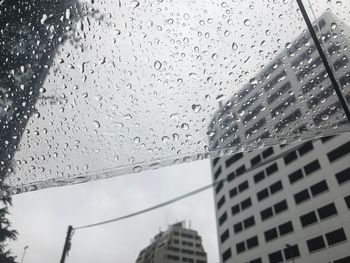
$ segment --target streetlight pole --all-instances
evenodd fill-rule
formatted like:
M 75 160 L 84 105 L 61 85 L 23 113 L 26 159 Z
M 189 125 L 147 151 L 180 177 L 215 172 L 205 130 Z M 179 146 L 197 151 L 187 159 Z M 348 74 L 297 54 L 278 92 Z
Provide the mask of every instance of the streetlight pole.
M 70 225 L 68 228 L 66 237 L 64 246 L 61 259 L 60 262 L 61 263 L 65 263 L 65 259 L 67 254 L 71 247 L 71 240 L 73 232 L 73 227 Z
M 26 251 L 27 250 L 29 246 L 27 244 L 24 248 L 24 250 L 22 256 L 21 263 L 23 263 Z

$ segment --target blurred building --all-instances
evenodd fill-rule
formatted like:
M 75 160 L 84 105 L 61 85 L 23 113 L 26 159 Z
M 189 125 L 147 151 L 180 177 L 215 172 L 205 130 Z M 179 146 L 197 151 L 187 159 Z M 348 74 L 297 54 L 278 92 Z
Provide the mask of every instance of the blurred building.
M 170 226 L 168 230 L 161 232 L 154 237 L 150 245 L 141 251 L 135 263 L 178 263 L 182 262 L 197 263 L 207 263 L 207 256 L 202 244 L 202 240 L 197 231 L 191 229 L 185 228 L 184 223 L 180 222 Z
M 348 133 L 342 135 L 325 137 L 311 141 L 285 144 L 286 140 L 281 140 L 283 144 L 253 151 L 235 154 L 231 156 L 213 159 L 211 164 L 212 168 L 213 180 L 219 182 L 214 191 L 216 207 L 217 225 L 221 262 L 258 263 L 299 262 L 304 263 L 350 263 L 350 137 Z M 311 38 L 308 34 L 304 33 L 291 43 L 245 87 L 220 109 L 215 116 L 209 128 L 211 150 L 239 147 L 243 143 L 263 146 L 261 139 L 268 143 L 270 138 L 302 136 L 305 131 L 316 136 L 317 127 L 324 129 L 348 125 L 339 102 Z M 349 58 L 349 31 L 330 12 L 318 18 L 318 27 L 321 31 L 323 43 L 345 96 L 349 103 L 349 85 L 350 79 Z

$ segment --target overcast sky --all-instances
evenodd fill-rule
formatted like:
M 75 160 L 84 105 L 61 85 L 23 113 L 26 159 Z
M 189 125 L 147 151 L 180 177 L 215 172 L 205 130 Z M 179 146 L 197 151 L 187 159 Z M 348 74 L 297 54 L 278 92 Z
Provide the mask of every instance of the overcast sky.
M 187 164 L 183 164 L 140 173 L 130 176 L 118 177 L 77 185 L 53 188 L 13 196 L 14 205 L 11 209 L 11 220 L 15 229 L 19 231 L 18 241 L 12 243 L 10 247 L 20 260 L 24 246 L 29 245 L 24 261 L 26 263 L 36 263 L 59 262 L 68 225 L 79 226 L 121 216 L 159 203 L 192 190 L 211 183 L 211 175 L 209 161 L 197 161 Z M 198 231 L 203 239 L 205 249 L 210 263 L 218 262 L 218 251 L 213 195 L 213 191 L 209 190 L 169 206 L 123 221 L 92 228 L 76 231 L 73 237 L 72 249 L 66 262 L 103 263 L 110 263 L 114 262 L 129 263 L 134 263 L 139 251 L 149 244 L 152 237 L 158 233 L 160 229 L 165 230 L 168 224 L 183 220 L 191 220 L 192 228 Z

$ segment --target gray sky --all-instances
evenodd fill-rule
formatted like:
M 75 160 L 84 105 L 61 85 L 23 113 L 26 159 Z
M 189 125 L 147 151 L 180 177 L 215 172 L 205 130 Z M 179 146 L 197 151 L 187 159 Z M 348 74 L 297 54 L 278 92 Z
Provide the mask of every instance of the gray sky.
M 11 220 L 15 229 L 19 231 L 18 240 L 9 246 L 20 259 L 25 245 L 29 246 L 24 263 L 36 263 L 59 262 L 68 225 L 78 226 L 96 222 L 124 215 L 159 203 L 197 188 L 211 183 L 211 175 L 209 161 L 197 161 L 191 163 L 172 166 L 128 176 L 118 177 L 77 185 L 49 189 L 17 195 L 13 197 L 14 205 L 11 209 Z M 74 234 L 72 249 L 66 262 L 103 263 L 115 262 L 130 263 L 134 262 L 140 250 L 149 244 L 150 240 L 160 229 L 165 230 L 166 226 L 179 220 L 191 220 L 193 229 L 197 230 L 203 239 L 204 247 L 208 254 L 209 263 L 218 262 L 217 239 L 213 196 L 213 192 L 209 190 L 202 193 L 161 209 L 123 221 L 78 231 Z

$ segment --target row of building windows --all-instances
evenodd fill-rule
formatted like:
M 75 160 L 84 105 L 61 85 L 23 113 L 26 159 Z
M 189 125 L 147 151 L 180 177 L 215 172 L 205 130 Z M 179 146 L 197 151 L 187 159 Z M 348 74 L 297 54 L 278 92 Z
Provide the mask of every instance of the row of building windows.
M 299 204 L 310 199 L 312 194 L 313 198 L 314 197 L 324 192 L 329 190 L 326 180 L 319 181 L 321 182 L 316 183 L 310 187 L 310 189 L 307 188 L 307 189 L 302 190 L 295 194 L 294 195 L 294 199 L 296 204 Z M 310 194 L 311 191 L 311 196 Z
M 273 147 L 270 147 L 268 148 L 263 151 L 262 151 L 261 155 L 259 154 L 251 159 L 250 162 L 252 167 L 256 165 L 257 164 L 263 160 L 261 159 L 266 159 L 270 156 L 273 155 L 274 152 Z
M 307 213 L 300 216 L 300 220 L 302 227 L 307 227 L 319 221 L 317 220 L 323 220 L 332 216 L 337 215 L 338 212 L 334 203 L 330 203 L 328 204 L 323 206 L 317 209 L 318 210 L 311 211 Z M 318 214 L 318 218 L 317 219 L 317 214 Z
M 274 205 L 265 209 L 260 212 L 262 222 L 273 216 L 278 214 L 288 209 L 288 205 L 286 200 L 282 200 Z
M 281 180 L 278 181 L 272 184 L 268 187 L 261 190 L 262 191 L 257 192 L 257 197 L 258 201 L 261 201 L 269 197 L 269 196 L 274 194 L 283 189 L 283 185 Z
M 253 176 L 254 181 L 256 184 L 260 182 L 266 178 L 266 176 L 269 176 L 273 174 L 278 171 L 278 167 L 277 163 L 273 163 L 264 170 L 259 172 Z
M 249 216 L 249 217 L 240 222 L 236 223 L 233 227 L 234 233 L 236 234 L 240 232 L 249 228 L 255 225 L 255 217 L 253 216 Z
M 241 193 L 248 189 L 249 189 L 249 184 L 248 180 L 247 180 L 243 182 L 236 187 L 233 187 L 229 192 L 230 198 L 234 197 L 235 196 L 239 193 Z
M 294 228 L 291 220 L 287 222 L 282 224 L 277 227 L 272 228 L 264 232 L 265 241 L 268 242 L 272 240 L 285 235 L 294 231 Z
M 232 216 L 233 216 L 246 209 L 252 206 L 252 202 L 250 197 L 235 205 L 231 207 L 231 212 Z
M 198 263 L 204 263 L 208 262 L 206 260 L 202 260 L 198 259 L 196 260 L 192 258 L 182 257 L 181 257 L 181 260 L 180 258 L 179 256 L 173 255 L 166 255 L 166 258 L 170 260 L 179 261 L 180 263 L 180 260 L 182 261 L 181 262 Z
M 311 162 L 303 167 L 303 171 L 302 169 L 299 169 L 295 171 L 288 175 L 289 180 L 291 184 L 293 184 L 300 180 L 304 177 L 304 173 L 305 175 L 309 175 L 318 170 L 321 168 L 320 164 L 318 160 L 315 160 Z
M 315 237 L 306 241 L 307 246 L 310 253 L 312 253 L 320 250 L 326 248 L 326 240 L 328 246 L 332 246 L 339 243 L 343 242 L 347 240 L 346 235 L 342 227 L 333 231 L 326 233 L 326 234 Z
M 278 263 L 286 261 L 290 261 L 289 260 L 300 256 L 300 252 L 297 244 L 295 245 L 287 245 L 283 250 L 279 250 L 269 254 L 268 256 L 269 260 L 270 263 Z
M 250 238 L 249 238 L 245 241 L 243 241 L 239 243 L 236 244 L 236 248 L 237 254 L 239 254 L 258 246 L 259 246 L 259 243 L 258 236 L 254 236 Z

